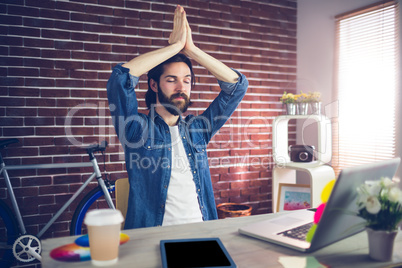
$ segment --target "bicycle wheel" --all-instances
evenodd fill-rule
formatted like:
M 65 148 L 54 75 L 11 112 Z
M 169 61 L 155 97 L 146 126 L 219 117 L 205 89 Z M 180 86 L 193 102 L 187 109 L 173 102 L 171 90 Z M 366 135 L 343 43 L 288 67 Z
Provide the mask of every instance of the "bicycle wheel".
M 15 259 L 13 256 L 12 247 L 15 240 L 19 236 L 18 225 L 13 213 L 9 207 L 0 199 L 0 267 L 10 267 L 14 263 Z
M 86 229 L 83 223 L 84 218 L 87 211 L 92 209 L 107 208 L 109 207 L 104 197 L 104 194 L 100 186 L 98 186 L 90 191 L 81 201 L 77 207 L 75 211 L 71 222 L 70 229 L 70 235 L 80 235 L 86 233 Z M 115 190 L 114 182 L 110 182 L 112 183 L 109 189 L 109 193 L 113 193 Z

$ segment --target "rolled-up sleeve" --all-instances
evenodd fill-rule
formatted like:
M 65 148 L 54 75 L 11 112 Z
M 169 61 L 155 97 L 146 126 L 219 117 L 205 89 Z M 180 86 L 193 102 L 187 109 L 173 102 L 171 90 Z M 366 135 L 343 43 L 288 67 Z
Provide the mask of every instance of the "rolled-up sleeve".
M 132 120 L 129 118 L 138 115 L 138 103 L 135 91 L 135 88 L 139 81 L 139 77 L 136 77 L 130 74 L 128 69 L 119 64 L 114 67 L 107 84 L 107 95 L 109 103 L 109 107 L 117 134 L 120 139 L 123 134 L 129 137 L 133 135 L 133 127 L 127 127 L 137 120 Z M 131 130 L 131 134 L 126 132 Z
M 235 71 L 238 75 L 238 81 L 235 83 L 226 82 L 218 80 L 218 83 L 222 91 L 223 91 L 227 94 L 230 95 L 234 94 L 234 91 L 237 90 L 243 91 L 245 93 L 248 87 L 248 81 L 244 75 L 238 71 L 234 69 L 231 70 Z

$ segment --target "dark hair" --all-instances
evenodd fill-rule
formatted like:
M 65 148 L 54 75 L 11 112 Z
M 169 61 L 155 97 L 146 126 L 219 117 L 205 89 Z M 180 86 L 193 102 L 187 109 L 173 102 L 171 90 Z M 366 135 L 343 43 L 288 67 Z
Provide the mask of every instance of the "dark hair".
M 165 61 L 155 67 L 148 72 L 148 90 L 146 93 L 145 98 L 146 104 L 149 110 L 151 107 L 151 105 L 156 103 L 156 94 L 151 88 L 150 84 L 150 80 L 152 79 L 157 82 L 157 83 L 159 87 L 160 77 L 164 71 L 164 66 L 171 63 L 178 62 L 183 62 L 187 64 L 190 69 L 191 75 L 191 87 L 192 89 L 195 85 L 195 76 L 192 68 L 192 64 L 189 58 L 183 54 L 178 53 L 180 54 L 177 54 Z

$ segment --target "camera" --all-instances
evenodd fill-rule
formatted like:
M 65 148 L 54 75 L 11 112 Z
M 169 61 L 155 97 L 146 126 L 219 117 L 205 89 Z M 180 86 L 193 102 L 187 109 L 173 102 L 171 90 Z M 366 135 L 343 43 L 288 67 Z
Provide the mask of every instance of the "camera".
M 289 152 L 291 161 L 296 162 L 312 162 L 314 159 L 314 146 L 310 145 L 292 145 L 290 146 L 289 147 Z

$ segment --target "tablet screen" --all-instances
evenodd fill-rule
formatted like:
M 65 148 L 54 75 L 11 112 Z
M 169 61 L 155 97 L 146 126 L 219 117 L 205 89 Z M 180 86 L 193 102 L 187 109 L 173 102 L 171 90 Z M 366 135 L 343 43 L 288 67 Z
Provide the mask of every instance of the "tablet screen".
M 233 261 L 223 246 L 219 239 L 201 239 L 161 241 L 162 259 L 163 265 L 168 268 L 189 267 L 235 267 Z

